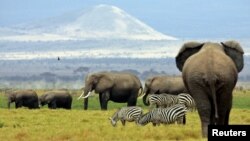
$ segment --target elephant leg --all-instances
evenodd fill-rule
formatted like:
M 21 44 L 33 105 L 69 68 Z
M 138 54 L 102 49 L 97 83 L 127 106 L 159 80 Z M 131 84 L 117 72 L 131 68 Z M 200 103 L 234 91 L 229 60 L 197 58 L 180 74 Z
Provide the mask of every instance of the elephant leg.
M 192 95 L 197 105 L 197 108 L 199 116 L 201 121 L 202 131 L 202 135 L 203 137 L 207 137 L 208 131 L 208 126 L 211 122 L 211 117 L 212 101 L 210 101 L 210 100 L 207 93 L 198 85 L 195 85 L 191 87 L 190 92 Z M 189 83 L 189 85 L 192 84 L 194 83 Z
M 54 102 L 50 102 L 48 105 L 49 108 L 52 109 L 56 109 L 57 108 L 56 103 L 57 102 L 52 101 Z
M 226 112 L 224 123 L 224 125 L 228 125 L 229 123 L 229 121 L 230 109 Z
M 56 109 L 57 107 L 56 102 L 52 102 L 52 109 Z
M 128 100 L 127 106 L 136 106 L 137 100 L 137 91 L 132 91 Z
M 67 109 L 71 109 L 71 106 L 72 102 L 70 102 L 72 101 L 68 102 L 65 108 Z
M 103 104 L 102 100 L 103 102 L 102 97 L 102 93 L 99 93 L 99 101 L 101 108 L 102 106 L 102 102 Z
M 16 109 L 22 107 L 22 101 L 16 101 L 15 103 L 15 107 Z
M 223 92 L 225 93 L 220 93 L 218 98 L 217 96 L 218 112 L 218 117 L 219 115 L 218 124 L 221 125 L 228 125 L 229 121 L 230 109 L 231 111 L 232 103 L 232 93 L 228 92 Z
M 34 108 L 37 109 L 39 109 L 39 103 L 37 102 L 34 103 Z
M 104 92 L 106 93 L 101 94 L 101 101 L 100 102 L 101 106 L 101 110 L 107 110 L 108 100 L 109 102 L 110 97 L 110 93 L 108 92 Z
M 29 109 L 34 109 L 35 108 L 35 104 L 32 102 L 27 105 Z
M 48 108 L 51 109 L 52 109 L 52 104 L 50 103 L 48 103 Z

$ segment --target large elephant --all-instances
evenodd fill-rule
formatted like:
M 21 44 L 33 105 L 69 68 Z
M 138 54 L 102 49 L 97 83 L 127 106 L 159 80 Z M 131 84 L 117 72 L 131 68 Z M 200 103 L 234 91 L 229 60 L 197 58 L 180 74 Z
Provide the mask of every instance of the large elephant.
M 243 56 L 244 52 L 242 48 L 238 42 L 234 41 L 228 41 L 220 44 L 218 43 L 207 42 L 203 43 L 193 42 L 189 42 L 184 44 L 176 57 L 176 63 L 177 67 L 182 73 L 184 83 L 186 87 L 196 102 L 197 108 L 201 122 L 202 129 L 202 133 L 203 137 L 207 136 L 208 124 L 228 125 L 229 120 L 229 116 L 232 105 L 232 92 L 236 84 L 238 77 L 238 73 L 243 69 L 244 63 Z
M 42 106 L 46 105 L 47 104 L 48 104 L 48 108 L 53 109 L 60 108 L 71 109 L 72 100 L 72 96 L 68 93 L 70 92 L 66 90 L 53 90 L 55 91 L 50 91 L 46 92 L 42 95 L 39 97 L 39 101 Z
M 147 107 L 149 104 L 147 98 L 148 94 L 160 94 L 165 93 L 170 94 L 177 95 L 181 93 L 187 93 L 186 89 L 183 82 L 182 77 L 176 76 L 153 76 L 155 77 L 151 77 L 147 79 L 146 79 L 145 83 L 144 90 L 143 102 Z
M 94 92 L 99 94 L 99 99 L 100 105 L 102 110 L 107 110 L 107 105 L 109 100 L 120 103 L 124 103 L 127 102 L 127 106 L 136 106 L 138 94 L 139 96 L 142 92 L 142 86 L 140 81 L 137 76 L 134 75 L 129 73 L 115 72 L 100 72 L 98 73 L 94 73 L 90 75 L 88 75 L 85 79 L 85 86 L 84 91 L 80 97 L 78 99 L 82 98 L 83 96 L 84 100 L 84 109 L 87 110 L 88 106 L 88 98 L 93 90 L 94 90 L 96 91 Z M 141 88 L 141 92 L 139 92 L 140 90 Z
M 32 90 L 16 90 L 18 91 L 7 92 L 8 98 L 8 107 L 10 110 L 10 104 L 13 102 L 15 102 L 15 108 L 28 107 L 30 109 L 34 109 L 39 108 L 39 106 L 38 97 L 36 92 Z

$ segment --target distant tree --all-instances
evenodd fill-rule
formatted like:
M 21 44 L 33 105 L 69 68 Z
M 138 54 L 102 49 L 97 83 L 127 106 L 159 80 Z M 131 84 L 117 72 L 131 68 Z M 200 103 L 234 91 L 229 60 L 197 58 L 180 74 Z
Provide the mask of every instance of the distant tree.
M 128 72 L 133 74 L 137 76 L 141 75 L 140 74 L 140 72 L 136 70 L 132 69 L 126 69 L 121 71 L 122 72 Z
M 144 80 L 150 77 L 152 77 L 158 75 L 166 75 L 166 72 L 164 71 L 159 72 L 154 70 L 155 69 L 150 68 L 152 69 L 142 72 L 142 73 L 140 77 L 140 78 Z
M 55 74 L 48 72 L 43 72 L 45 73 L 41 73 L 40 75 L 46 82 L 50 82 L 55 83 L 56 79 L 56 74 Z
M 86 67 L 79 67 L 72 72 L 77 73 L 84 74 L 89 72 L 90 68 Z

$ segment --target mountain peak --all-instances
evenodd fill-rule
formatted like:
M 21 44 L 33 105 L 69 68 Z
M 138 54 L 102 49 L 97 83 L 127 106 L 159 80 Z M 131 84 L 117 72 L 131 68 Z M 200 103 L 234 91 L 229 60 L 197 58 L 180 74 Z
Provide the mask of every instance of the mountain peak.
M 96 10 L 101 9 L 109 10 L 118 11 L 123 11 L 121 9 L 117 7 L 112 5 L 101 4 L 94 6 L 93 10 L 94 9 L 98 9 Z
M 97 39 L 115 39 L 138 40 L 177 40 L 174 37 L 168 36 L 156 31 L 152 28 L 135 18 L 116 6 L 101 4 L 94 7 L 80 14 L 73 13 L 70 17 L 77 17 L 68 21 L 62 21 L 63 17 L 59 17 L 61 22 L 56 22 L 56 25 L 54 24 L 55 22 L 44 24 L 46 25 L 50 25 L 50 27 L 45 26 L 41 25 L 37 26 L 35 25 L 31 25 L 32 28 L 26 28 L 30 26 L 25 25 L 24 29 L 28 31 L 17 31 L 22 33 L 14 36 L 2 37 L 0 39 L 13 39 L 34 41 L 38 40 L 42 41 L 53 40 L 74 40 Z M 64 20 L 68 19 L 66 16 Z M 49 20 L 46 21 L 49 22 Z

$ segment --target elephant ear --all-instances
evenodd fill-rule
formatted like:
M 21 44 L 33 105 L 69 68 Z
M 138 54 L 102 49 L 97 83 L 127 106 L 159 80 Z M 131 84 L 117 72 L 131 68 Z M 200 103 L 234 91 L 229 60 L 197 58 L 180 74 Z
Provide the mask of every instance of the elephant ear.
M 244 52 L 242 48 L 238 42 L 234 41 L 227 41 L 225 42 L 221 42 L 222 46 L 223 45 L 225 53 L 233 60 L 235 64 L 238 71 L 239 72 L 243 69 L 244 65 L 244 60 L 243 56 Z
M 44 101 L 47 101 L 45 102 L 50 103 L 52 99 L 52 94 L 50 93 L 46 93 L 44 96 Z
M 176 63 L 177 67 L 180 71 L 182 71 L 185 61 L 191 56 L 196 53 L 201 49 L 204 44 L 205 43 L 193 42 L 188 42 L 183 45 L 175 59 L 176 59 Z
M 148 78 L 145 83 L 145 87 L 150 88 L 153 81 L 154 81 L 155 77 L 150 77 L 152 78 Z
M 104 74 L 99 78 L 99 80 L 96 87 L 98 88 L 96 89 L 103 89 L 101 90 L 107 89 L 113 86 L 114 84 L 114 80 L 110 77 L 108 76 L 110 75 Z

